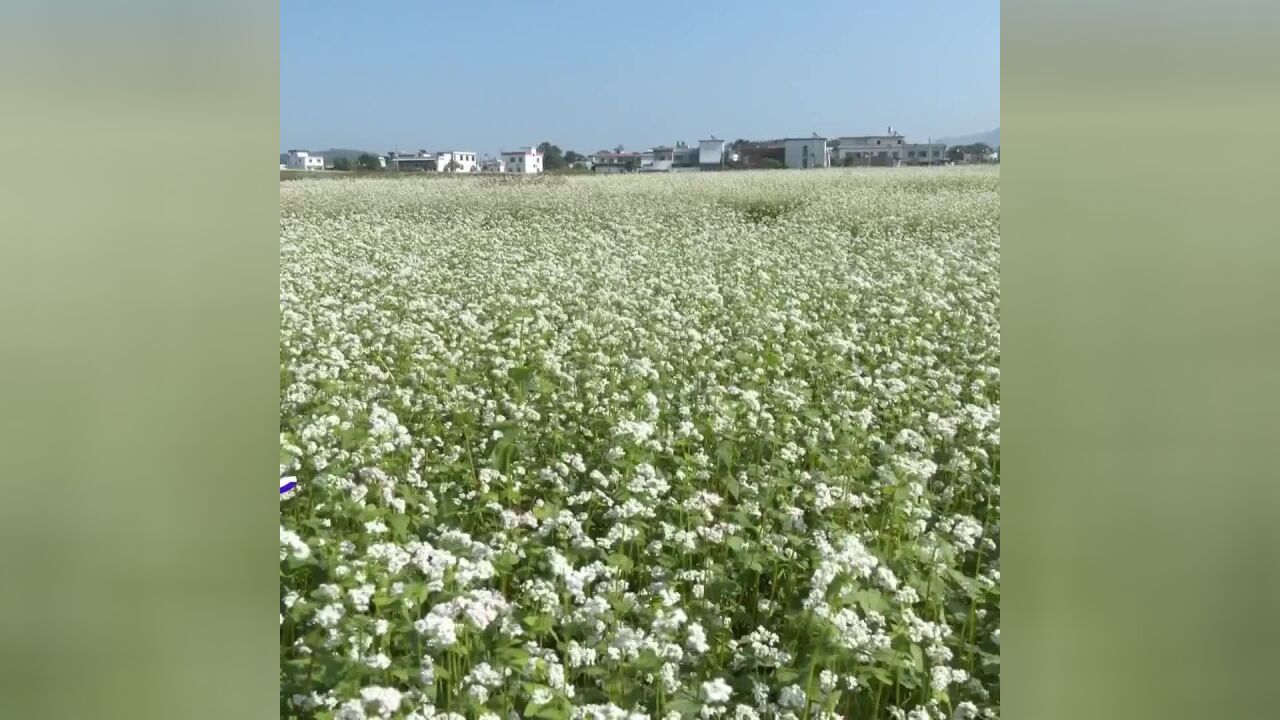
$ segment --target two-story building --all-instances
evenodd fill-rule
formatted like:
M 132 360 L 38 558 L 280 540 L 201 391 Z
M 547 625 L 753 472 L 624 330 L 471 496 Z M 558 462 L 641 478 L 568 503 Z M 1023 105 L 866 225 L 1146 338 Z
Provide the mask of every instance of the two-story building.
M 437 160 L 435 154 L 424 150 L 419 150 L 415 153 L 394 151 L 386 153 L 386 166 L 388 170 L 406 172 L 437 172 Z
M 906 150 L 904 137 L 890 129 L 890 133 L 883 135 L 855 136 L 843 136 L 835 139 L 833 151 L 835 156 L 834 164 L 845 166 L 897 166 L 903 158 Z
M 501 156 L 506 168 L 506 172 L 518 174 L 539 174 L 543 172 L 543 156 L 535 147 L 528 146 L 515 151 L 502 151 Z
M 946 143 L 904 143 L 902 147 L 903 156 L 901 163 L 907 165 L 938 165 L 946 162 Z
M 684 168 L 696 168 L 699 164 L 699 148 L 691 148 L 686 143 L 678 141 L 674 146 L 655 146 L 651 150 L 641 154 L 640 170 L 667 171 Z
M 815 135 L 809 138 L 786 138 L 782 140 L 784 165 L 788 168 L 806 169 L 824 168 L 830 166 L 830 154 L 826 138 Z
M 718 170 L 724 167 L 725 141 L 714 137 L 699 141 L 699 148 L 698 163 L 700 168 L 704 170 Z
M 469 151 L 452 150 L 436 152 L 436 167 L 438 172 L 451 172 L 470 173 L 479 171 L 478 157 L 476 153 Z
M 593 172 L 604 174 L 609 173 L 628 172 L 640 170 L 643 157 L 643 153 L 631 152 L 614 152 L 601 150 L 591 156 Z
M 324 157 L 320 155 L 315 155 L 303 150 L 289 150 L 286 159 L 285 168 L 293 170 L 321 170 L 325 169 Z
M 384 159 L 384 167 L 391 170 L 402 171 L 441 172 L 453 172 L 470 173 L 479 171 L 478 155 L 470 151 L 451 151 L 431 152 L 424 150 L 419 150 L 415 153 L 388 152 Z

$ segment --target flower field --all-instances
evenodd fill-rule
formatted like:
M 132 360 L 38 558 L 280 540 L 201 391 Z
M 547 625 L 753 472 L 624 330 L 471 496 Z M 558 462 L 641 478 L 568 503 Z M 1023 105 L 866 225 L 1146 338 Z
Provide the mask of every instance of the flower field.
M 999 682 L 999 176 L 997 170 L 948 168 L 587 177 L 303 180 L 281 183 L 281 475 L 298 483 L 281 497 L 281 716 L 311 718 L 782 719 L 999 717 Z

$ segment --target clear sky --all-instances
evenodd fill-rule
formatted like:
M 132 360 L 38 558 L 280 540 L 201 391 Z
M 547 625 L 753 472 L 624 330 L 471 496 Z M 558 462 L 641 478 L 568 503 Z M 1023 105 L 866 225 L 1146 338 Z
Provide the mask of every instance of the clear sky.
M 984 0 L 740 0 L 733 2 L 695 0 L 499 2 L 495 0 L 419 1 L 280 0 L 280 147 L 319 150 L 336 147 L 376 151 L 465 149 L 489 153 L 550 140 L 564 149 L 586 153 L 620 144 L 632 149 L 708 137 L 761 139 L 817 133 L 827 136 L 879 133 L 890 125 L 913 141 L 985 131 L 999 126 L 999 2 Z

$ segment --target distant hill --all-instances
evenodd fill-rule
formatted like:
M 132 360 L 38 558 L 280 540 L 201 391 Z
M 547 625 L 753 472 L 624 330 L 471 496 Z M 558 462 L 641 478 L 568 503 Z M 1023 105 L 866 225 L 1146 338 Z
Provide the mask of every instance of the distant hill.
M 984 143 L 993 148 L 1000 148 L 1000 127 L 988 131 L 960 136 L 935 139 L 934 142 L 946 143 L 948 146 L 961 145 L 966 145 L 976 143 Z

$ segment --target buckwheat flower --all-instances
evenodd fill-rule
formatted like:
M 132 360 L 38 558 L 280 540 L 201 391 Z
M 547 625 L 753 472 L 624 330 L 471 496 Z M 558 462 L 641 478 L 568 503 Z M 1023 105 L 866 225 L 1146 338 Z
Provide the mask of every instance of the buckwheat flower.
M 944 666 L 935 666 L 930 669 L 931 676 L 930 683 L 931 688 L 937 691 L 945 690 L 947 686 L 953 683 L 961 683 L 969 677 L 966 672 L 962 670 L 954 669 Z
M 915 589 L 909 586 L 904 586 L 895 593 L 895 600 L 902 605 L 913 605 L 920 600 L 919 596 Z
M 282 561 L 288 558 L 299 560 L 307 560 L 310 556 L 310 549 L 304 541 L 296 533 L 281 526 L 280 531 L 280 560 Z
M 686 631 L 687 635 L 685 642 L 685 648 L 691 652 L 699 655 L 708 651 L 709 647 L 704 629 L 700 623 L 694 622 L 688 624 Z
M 553 698 L 551 691 L 543 687 L 537 687 L 532 693 L 530 697 L 530 703 L 533 705 L 544 705 L 550 702 Z
M 720 704 L 727 703 L 732 695 L 732 688 L 721 678 L 717 678 L 708 682 L 703 682 L 701 686 L 701 695 L 704 702 L 710 704 Z
M 455 623 L 451 618 L 434 614 L 430 614 L 414 622 L 414 629 L 423 635 L 429 647 L 442 648 L 452 646 L 457 640 Z
M 380 670 L 388 668 L 390 666 L 391 662 L 389 657 L 382 653 L 378 653 L 374 655 L 366 658 L 364 662 L 367 666 L 376 670 Z
M 366 720 L 367 718 L 362 700 L 358 699 L 352 699 L 344 702 L 338 706 L 334 714 L 335 720 Z
M 803 690 L 797 684 L 792 684 L 781 689 L 778 702 L 780 706 L 784 708 L 799 709 L 804 707 L 807 699 Z
M 836 689 L 839 677 L 834 672 L 825 669 L 820 672 L 819 677 L 820 689 L 825 694 L 830 694 Z
M 345 613 L 345 609 L 340 604 L 334 603 L 321 608 L 314 616 L 314 621 L 323 628 L 329 629 L 334 628 Z
M 974 703 L 967 701 L 962 701 L 956 705 L 950 720 L 973 720 L 979 716 L 978 709 Z
M 659 677 L 665 692 L 669 694 L 674 693 L 679 689 L 680 685 L 678 669 L 673 662 L 664 662 L 660 669 Z

